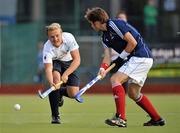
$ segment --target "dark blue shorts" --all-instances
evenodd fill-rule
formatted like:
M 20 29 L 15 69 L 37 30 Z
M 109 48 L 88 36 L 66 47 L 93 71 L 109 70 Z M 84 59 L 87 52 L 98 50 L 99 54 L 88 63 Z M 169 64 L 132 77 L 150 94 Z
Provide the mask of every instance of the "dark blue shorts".
M 69 69 L 69 67 L 72 62 L 73 61 L 65 61 L 53 60 L 53 71 L 58 71 L 61 75 L 65 72 L 68 67 Z M 80 81 L 77 71 L 75 70 L 74 72 L 69 75 L 67 83 L 64 85 L 71 86 L 75 86 L 79 87 Z

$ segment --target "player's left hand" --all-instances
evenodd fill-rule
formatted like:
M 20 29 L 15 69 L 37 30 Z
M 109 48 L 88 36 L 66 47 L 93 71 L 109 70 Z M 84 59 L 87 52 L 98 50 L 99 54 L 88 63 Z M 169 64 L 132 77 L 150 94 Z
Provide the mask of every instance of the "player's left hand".
M 62 83 L 66 83 L 68 80 L 68 75 L 64 73 L 61 78 L 61 80 L 64 82 Z
M 106 76 L 106 72 L 104 68 L 100 68 L 98 74 L 99 76 L 100 74 L 102 78 L 100 79 L 102 79 Z

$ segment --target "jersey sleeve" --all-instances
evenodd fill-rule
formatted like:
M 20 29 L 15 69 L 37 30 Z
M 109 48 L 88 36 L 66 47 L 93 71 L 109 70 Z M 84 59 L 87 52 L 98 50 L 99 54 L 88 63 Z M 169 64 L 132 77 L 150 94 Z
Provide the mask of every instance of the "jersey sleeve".
M 126 22 L 125 22 L 121 20 L 116 20 L 114 21 L 110 20 L 109 23 L 109 27 L 111 31 L 116 33 L 117 34 L 123 39 L 124 35 L 125 35 L 125 33 L 129 32 L 128 29 L 127 25 L 126 27 Z
M 72 51 L 79 48 L 79 46 L 75 39 L 75 37 L 71 34 L 69 32 L 69 44 L 68 42 L 69 47 L 69 51 Z
M 52 65 L 52 60 L 53 56 L 52 52 L 49 50 L 51 49 L 49 49 L 45 46 L 43 50 L 43 63 L 51 63 Z
M 103 47 L 106 48 L 108 48 L 109 44 L 109 42 L 105 35 L 106 34 L 103 34 L 101 39 Z
M 102 44 L 104 48 L 108 48 L 108 47 L 102 40 Z

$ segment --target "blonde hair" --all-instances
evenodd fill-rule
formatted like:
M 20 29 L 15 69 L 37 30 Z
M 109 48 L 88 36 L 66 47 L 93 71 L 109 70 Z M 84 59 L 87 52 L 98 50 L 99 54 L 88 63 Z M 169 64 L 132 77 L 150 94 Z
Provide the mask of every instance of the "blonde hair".
M 46 31 L 49 32 L 47 31 L 52 31 L 56 29 L 60 29 L 61 33 L 62 31 L 62 29 L 60 24 L 56 23 L 53 23 L 47 26 L 46 27 Z

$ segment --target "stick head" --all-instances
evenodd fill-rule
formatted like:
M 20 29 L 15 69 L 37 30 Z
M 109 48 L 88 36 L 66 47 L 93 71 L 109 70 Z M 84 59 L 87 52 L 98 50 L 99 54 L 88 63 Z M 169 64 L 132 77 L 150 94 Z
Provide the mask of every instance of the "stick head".
M 44 97 L 41 92 L 42 91 L 38 90 L 38 95 L 42 100 Z
M 78 103 L 83 103 L 84 101 L 84 99 L 80 97 L 75 97 L 76 101 L 80 102 Z

